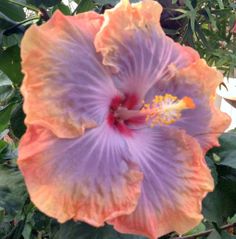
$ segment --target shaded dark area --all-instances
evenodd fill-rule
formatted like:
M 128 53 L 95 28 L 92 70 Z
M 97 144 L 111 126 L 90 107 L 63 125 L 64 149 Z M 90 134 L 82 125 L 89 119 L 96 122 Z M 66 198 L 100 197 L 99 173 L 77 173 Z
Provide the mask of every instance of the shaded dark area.
M 163 12 L 161 18 L 161 23 L 162 27 L 168 29 L 177 30 L 185 24 L 186 24 L 186 20 L 170 20 L 173 18 L 180 16 L 181 14 L 173 10 L 175 9 L 184 8 L 184 4 L 183 1 L 177 1 L 176 5 L 172 3 L 172 0 L 160 0 L 158 1 L 163 7 Z

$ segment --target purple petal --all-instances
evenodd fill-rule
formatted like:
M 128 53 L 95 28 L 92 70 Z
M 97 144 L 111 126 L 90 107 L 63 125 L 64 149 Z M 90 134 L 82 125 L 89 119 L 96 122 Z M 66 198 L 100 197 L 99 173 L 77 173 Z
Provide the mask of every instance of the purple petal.
M 205 164 L 202 153 L 198 143 L 191 137 L 187 136 L 184 131 L 173 129 L 166 127 L 160 127 L 152 129 L 146 129 L 137 131 L 135 137 L 126 140 L 133 158 L 136 160 L 144 174 L 144 181 L 142 187 L 142 193 L 136 210 L 130 215 L 120 217 L 110 221 L 110 223 L 114 224 L 116 229 L 122 232 L 126 233 L 143 234 L 153 239 L 173 231 L 183 234 L 198 224 L 202 220 L 201 209 L 201 202 L 207 192 L 211 191 L 213 187 L 213 181 L 209 170 Z
M 18 164 L 24 176 L 26 183 L 32 202 L 42 211 L 48 215 L 55 218 L 60 222 L 64 222 L 70 219 L 81 220 L 96 226 L 102 226 L 105 220 L 111 219 L 117 216 L 129 214 L 135 209 L 140 193 L 142 174 L 137 168 L 134 163 L 130 161 L 127 146 L 119 134 L 105 125 L 101 126 L 91 130 L 78 139 L 60 139 L 46 129 L 38 126 L 29 126 L 20 144 Z
M 216 91 L 216 88 L 222 79 L 222 75 L 217 71 L 206 64 L 204 60 L 199 60 L 189 66 L 180 70 L 170 68 L 169 71 L 163 79 L 153 86 L 151 90 L 147 93 L 145 102 L 149 102 L 157 95 L 171 94 L 181 99 L 186 96 L 191 98 L 195 105 L 195 109 L 187 110 L 182 112 L 182 117 L 175 123 L 171 126 L 183 129 L 190 135 L 196 138 L 204 150 L 205 152 L 213 146 L 217 146 L 218 142 L 217 137 L 229 126 L 230 118 L 225 114 L 216 110 L 214 104 L 214 99 Z
M 96 35 L 95 44 L 97 50 L 103 54 L 103 63 L 111 67 L 118 74 L 114 75 L 117 86 L 120 90 L 126 94 L 137 94 L 141 100 L 147 91 L 154 83 L 161 79 L 170 64 L 174 64 L 179 68 L 184 67 L 199 58 L 198 54 L 193 50 L 181 46 L 165 35 L 161 28 L 159 21 L 161 11 L 161 7 L 156 1 L 143 1 L 136 4 L 130 5 L 128 1 L 123 1 L 113 9 L 107 10 L 104 15 L 105 20 L 100 32 Z
M 100 56 L 96 52 L 93 42 L 96 34 L 99 30 L 103 21 L 103 17 L 95 13 L 87 13 L 72 17 L 68 16 L 63 16 L 58 10 L 49 21 L 41 26 L 32 26 L 26 33 L 22 42 L 22 65 L 25 76 L 21 90 L 24 97 L 24 109 L 26 113 L 26 124 L 37 124 L 48 128 L 52 131 L 59 137 L 71 138 L 83 134 L 84 129 L 94 127 L 102 122 L 107 113 L 112 97 L 118 93 L 109 75 L 102 64 Z

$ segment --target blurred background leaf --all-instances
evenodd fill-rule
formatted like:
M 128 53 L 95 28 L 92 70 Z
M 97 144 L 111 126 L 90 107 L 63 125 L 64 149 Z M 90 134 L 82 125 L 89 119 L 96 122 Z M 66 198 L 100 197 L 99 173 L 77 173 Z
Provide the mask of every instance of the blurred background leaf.
M 23 77 L 23 74 L 21 73 L 20 54 L 20 48 L 16 45 L 8 48 L 0 53 L 0 70 L 5 73 L 14 84 L 18 85 L 20 84 Z
M 129 235 L 121 234 L 115 231 L 112 226 L 108 225 L 98 228 L 96 228 L 84 223 L 77 223 L 70 221 L 66 223 L 61 225 L 59 230 L 55 237 L 55 239 L 62 239 L 66 238 L 75 239 L 147 239 L 147 238 L 139 236 L 133 235 Z
M 39 7 L 41 6 L 41 7 L 45 6 L 43 7 L 51 7 L 57 5 L 55 4 L 59 4 L 63 1 L 59 0 L 26 0 L 26 3 L 29 4 Z
M 0 12 L 2 13 L 11 19 L 15 21 L 20 21 L 25 19 L 26 15 L 23 9 L 23 7 L 18 6 L 14 4 L 13 4 L 7 0 L 1 0 L 0 7 Z

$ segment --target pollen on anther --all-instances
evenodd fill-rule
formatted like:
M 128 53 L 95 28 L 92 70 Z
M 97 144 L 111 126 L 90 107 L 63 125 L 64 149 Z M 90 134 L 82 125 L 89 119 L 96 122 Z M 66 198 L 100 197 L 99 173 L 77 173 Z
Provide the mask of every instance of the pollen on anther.
M 183 110 L 195 109 L 195 104 L 191 97 L 186 96 L 181 99 L 177 97 L 170 94 L 166 94 L 164 95 L 156 95 L 153 100 L 151 104 L 144 104 L 143 108 L 141 110 L 142 113 L 145 114 L 146 118 L 146 123 L 150 125 L 150 127 L 154 127 L 156 125 L 169 125 L 174 123 L 181 118 L 182 114 L 181 114 Z

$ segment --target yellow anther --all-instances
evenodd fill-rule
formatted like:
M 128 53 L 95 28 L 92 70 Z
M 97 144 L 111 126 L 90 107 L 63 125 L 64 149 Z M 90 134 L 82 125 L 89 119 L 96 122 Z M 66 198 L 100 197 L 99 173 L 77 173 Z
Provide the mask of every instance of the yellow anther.
M 156 125 L 163 125 L 163 124 L 167 125 L 172 124 L 181 118 L 181 114 L 183 110 L 191 109 L 195 109 L 195 104 L 192 99 L 192 98 L 186 96 L 181 99 L 178 99 L 177 97 L 170 94 L 166 94 L 163 96 L 155 96 L 153 100 L 152 99 L 152 104 L 144 104 L 143 108 L 141 110 L 142 113 L 146 115 L 146 122 L 150 124 L 151 127 L 154 127 Z

